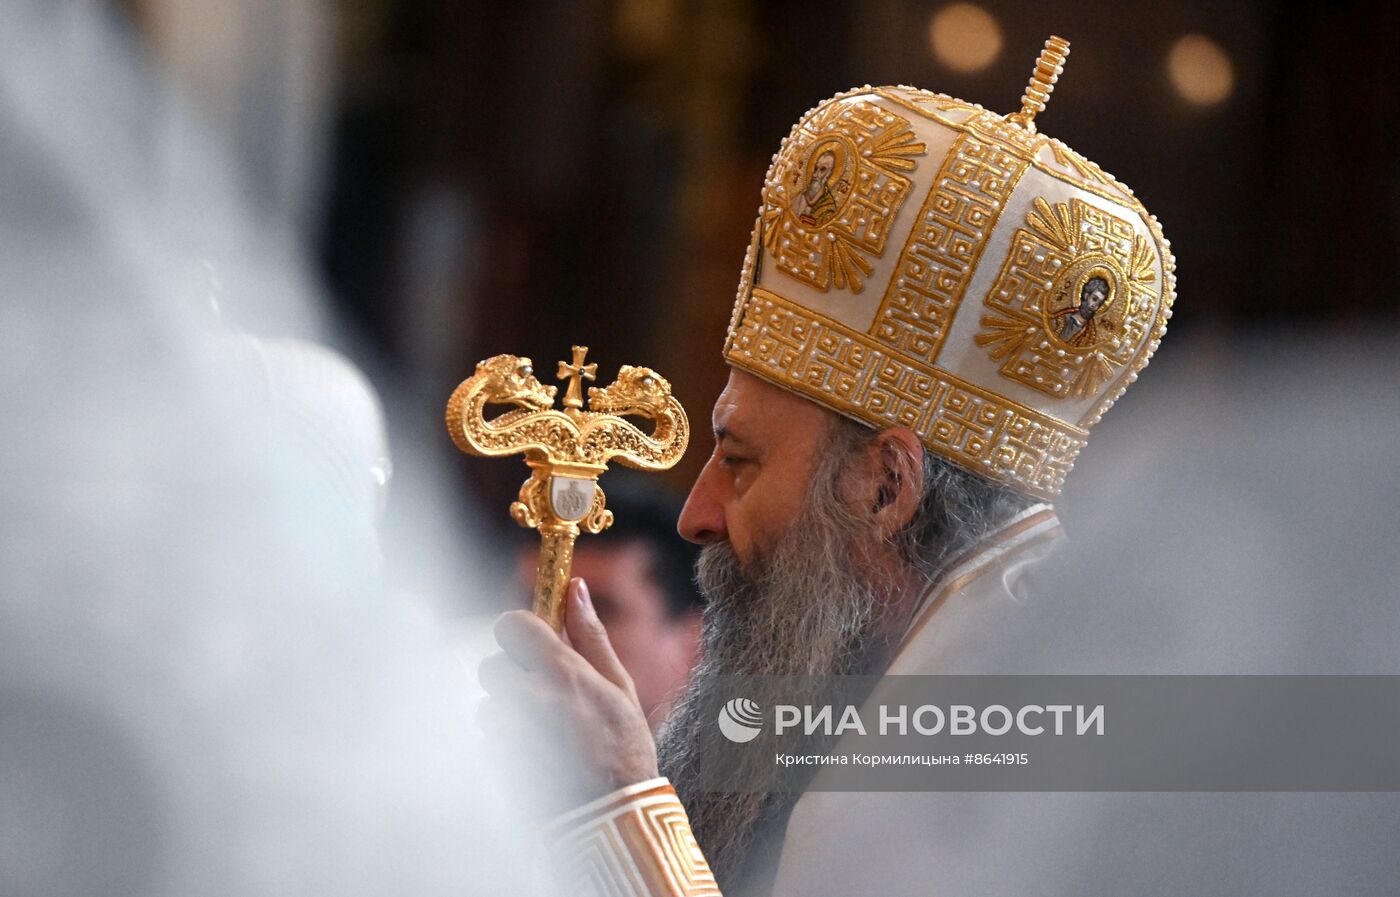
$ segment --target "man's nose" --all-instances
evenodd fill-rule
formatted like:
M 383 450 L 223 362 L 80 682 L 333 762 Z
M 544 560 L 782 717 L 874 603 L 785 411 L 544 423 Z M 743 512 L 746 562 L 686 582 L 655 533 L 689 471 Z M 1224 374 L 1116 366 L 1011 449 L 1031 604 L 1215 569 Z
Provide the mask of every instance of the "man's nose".
M 722 503 L 718 492 L 719 486 L 713 456 L 706 464 L 693 485 L 680 516 L 677 529 L 680 535 L 688 541 L 703 545 L 725 540 L 727 536 Z

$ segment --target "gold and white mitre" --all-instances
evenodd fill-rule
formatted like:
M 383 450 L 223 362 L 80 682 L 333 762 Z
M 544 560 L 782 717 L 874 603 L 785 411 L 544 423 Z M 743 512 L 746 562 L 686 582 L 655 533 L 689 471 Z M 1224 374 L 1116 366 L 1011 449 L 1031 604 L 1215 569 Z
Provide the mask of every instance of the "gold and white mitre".
M 1038 132 L 1033 117 L 1043 109 L 1068 53 L 1068 43 L 1052 36 L 1038 62 L 1020 112 L 1004 116 L 949 96 L 905 86 L 856 88 L 826 100 L 801 118 L 772 159 L 724 350 L 728 363 L 875 427 L 908 426 L 930 450 L 962 467 L 1041 499 L 1056 496 L 1093 426 L 1147 364 L 1165 330 L 1174 297 L 1174 260 L 1156 219 L 1127 187 L 1058 140 Z

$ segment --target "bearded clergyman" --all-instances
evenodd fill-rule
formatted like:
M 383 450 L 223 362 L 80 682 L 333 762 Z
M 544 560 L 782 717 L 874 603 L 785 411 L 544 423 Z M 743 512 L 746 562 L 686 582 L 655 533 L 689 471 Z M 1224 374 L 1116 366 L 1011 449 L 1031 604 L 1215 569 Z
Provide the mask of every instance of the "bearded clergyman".
M 1156 220 L 1125 185 L 1035 126 L 1068 51 L 1067 42 L 1050 39 L 1018 113 L 1001 115 L 955 98 L 905 86 L 857 88 L 825 101 L 802 117 L 773 158 L 722 352 L 731 374 L 712 411 L 714 446 L 678 521 L 681 534 L 703 546 L 696 577 L 708 600 L 699 669 L 656 742 L 580 580 L 570 590 L 565 641 L 525 611 L 506 615 L 496 627 L 503 652 L 482 664 L 482 681 L 494 701 L 533 706 L 578 731 L 579 805 L 551 828 L 552 855 L 566 865 L 577 893 L 644 895 L 857 893 L 835 883 L 882 851 L 909 857 L 934 847 L 934 827 L 976 824 L 971 819 L 896 821 L 897 803 L 863 803 L 861 794 L 705 789 L 721 736 L 710 711 L 727 676 L 829 677 L 961 673 L 985 634 L 1020 612 L 1015 575 L 1063 535 L 1052 504 L 1093 426 L 1147 364 L 1166 328 L 1174 295 L 1174 261 Z M 846 145 L 856 174 L 842 204 L 860 203 L 859 213 L 812 217 L 799 192 L 814 146 Z M 1066 298 L 1093 294 L 1093 308 L 1072 328 L 1059 313 Z M 870 893 L 944 893 L 925 877 Z

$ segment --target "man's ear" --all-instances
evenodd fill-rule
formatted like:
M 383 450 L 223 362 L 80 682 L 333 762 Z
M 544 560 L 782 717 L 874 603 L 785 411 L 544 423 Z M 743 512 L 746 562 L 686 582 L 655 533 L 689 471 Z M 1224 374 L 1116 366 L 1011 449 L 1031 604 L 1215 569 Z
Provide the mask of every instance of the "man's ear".
M 923 448 L 917 436 L 907 428 L 897 427 L 882 430 L 876 435 L 870 447 L 874 453 L 872 460 L 876 463 L 876 491 L 872 509 L 874 522 L 882 539 L 889 539 L 909 525 L 917 514 L 923 492 Z

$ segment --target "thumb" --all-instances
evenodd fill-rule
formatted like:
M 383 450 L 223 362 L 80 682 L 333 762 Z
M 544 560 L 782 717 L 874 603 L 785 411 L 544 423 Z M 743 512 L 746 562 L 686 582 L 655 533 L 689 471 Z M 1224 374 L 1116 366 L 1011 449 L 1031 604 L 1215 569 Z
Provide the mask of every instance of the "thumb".
M 605 629 L 595 610 L 585 580 L 575 577 L 570 583 L 565 626 L 569 643 L 593 667 L 609 681 L 630 693 L 633 691 L 633 683 L 629 675 L 618 659 Z

